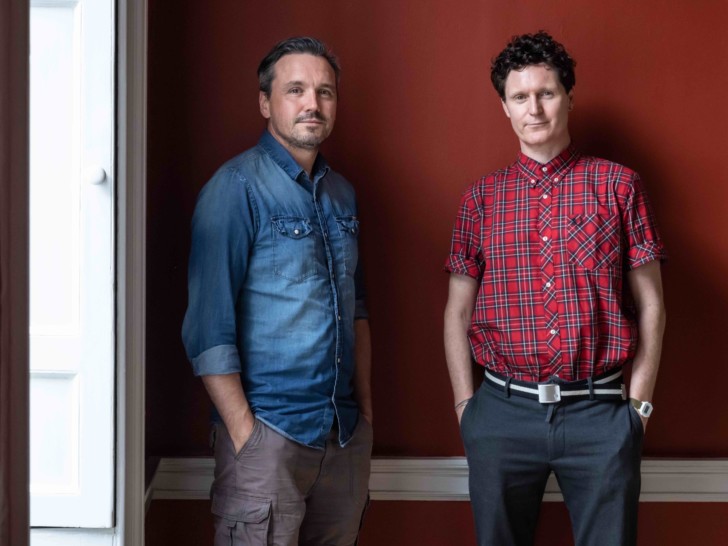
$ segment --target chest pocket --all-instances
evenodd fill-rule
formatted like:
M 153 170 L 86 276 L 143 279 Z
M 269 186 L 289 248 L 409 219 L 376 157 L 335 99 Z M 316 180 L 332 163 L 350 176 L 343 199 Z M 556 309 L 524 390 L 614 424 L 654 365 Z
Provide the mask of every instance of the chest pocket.
M 570 262 L 591 270 L 601 269 L 613 267 L 618 263 L 620 254 L 620 222 L 618 216 L 605 216 L 597 214 L 587 215 L 578 214 L 568 217 L 568 246 Z
M 355 216 L 342 216 L 336 218 L 337 225 L 339 233 L 341 248 L 346 275 L 354 276 L 358 259 L 358 246 L 359 222 Z
M 273 266 L 274 274 L 295 282 L 302 282 L 315 276 L 318 270 L 317 247 L 316 241 L 317 235 L 309 219 L 298 217 L 275 217 L 271 218 L 272 226 L 273 250 Z

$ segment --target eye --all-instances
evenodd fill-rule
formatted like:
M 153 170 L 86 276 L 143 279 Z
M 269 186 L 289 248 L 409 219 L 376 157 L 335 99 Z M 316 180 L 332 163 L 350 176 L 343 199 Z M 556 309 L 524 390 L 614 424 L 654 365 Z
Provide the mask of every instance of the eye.
M 288 90 L 289 95 L 290 94 L 300 94 L 302 93 L 302 89 L 298 87 L 293 87 Z
M 554 96 L 554 93 L 551 91 L 543 91 L 541 94 L 542 97 L 550 98 Z
M 513 95 L 513 100 L 515 100 L 517 102 L 522 102 L 527 99 L 526 95 L 522 94 L 518 94 L 514 96 Z
M 320 89 L 319 91 L 319 95 L 329 98 L 334 96 L 334 92 L 330 89 Z

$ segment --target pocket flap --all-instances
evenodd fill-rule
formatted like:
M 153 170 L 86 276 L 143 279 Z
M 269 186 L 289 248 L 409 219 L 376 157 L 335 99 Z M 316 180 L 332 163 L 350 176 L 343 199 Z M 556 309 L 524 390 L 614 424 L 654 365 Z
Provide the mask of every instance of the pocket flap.
M 264 521 L 269 517 L 271 509 L 271 500 L 267 499 L 252 497 L 245 495 L 227 492 L 223 493 L 216 492 L 213 496 L 212 505 L 212 513 L 217 516 L 229 520 L 247 523 L 260 523 Z
M 273 218 L 272 221 L 279 233 L 293 239 L 299 239 L 304 237 L 311 233 L 312 229 L 309 220 L 302 218 L 282 218 Z
M 337 217 L 336 219 L 340 226 L 342 230 L 355 236 L 358 235 L 359 229 L 359 221 L 354 217 Z

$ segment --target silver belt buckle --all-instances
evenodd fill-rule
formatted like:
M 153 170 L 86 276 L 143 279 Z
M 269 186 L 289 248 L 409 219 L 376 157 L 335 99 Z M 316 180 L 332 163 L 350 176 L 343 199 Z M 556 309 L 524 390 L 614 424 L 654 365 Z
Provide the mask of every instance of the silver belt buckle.
M 558 384 L 539 384 L 538 387 L 539 402 L 545 404 L 556 403 L 561 400 L 560 387 Z

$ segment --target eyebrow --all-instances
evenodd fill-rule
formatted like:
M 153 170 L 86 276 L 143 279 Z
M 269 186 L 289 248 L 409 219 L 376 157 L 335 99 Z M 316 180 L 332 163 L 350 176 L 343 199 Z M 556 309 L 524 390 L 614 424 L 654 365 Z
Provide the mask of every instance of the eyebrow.
M 298 80 L 295 80 L 284 83 L 284 87 L 291 87 L 298 86 L 305 87 L 306 83 L 302 81 Z M 318 86 L 318 88 L 323 88 L 335 90 L 336 88 L 334 84 L 325 83 Z
M 508 97 L 514 97 L 520 95 L 528 95 L 529 91 L 517 89 L 506 95 Z M 534 92 L 539 93 L 545 91 L 549 91 L 553 92 L 557 91 L 558 87 L 556 86 L 553 87 L 549 86 L 544 86 L 539 88 Z

